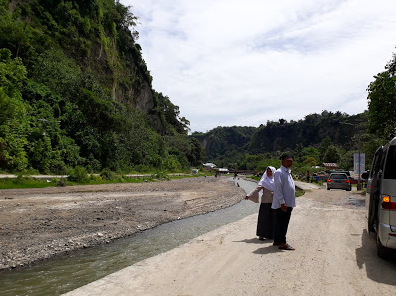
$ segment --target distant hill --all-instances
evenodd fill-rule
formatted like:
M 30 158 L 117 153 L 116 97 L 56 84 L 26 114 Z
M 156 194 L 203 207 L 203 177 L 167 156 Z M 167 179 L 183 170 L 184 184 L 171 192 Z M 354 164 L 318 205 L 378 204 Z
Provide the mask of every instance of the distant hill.
M 254 127 L 242 127 L 235 126 L 231 127 L 217 127 L 206 133 L 202 133 L 196 132 L 191 135 L 199 140 L 206 153 L 206 159 L 211 159 L 215 158 L 220 155 L 224 155 L 228 151 L 237 151 L 239 152 L 246 151 L 247 147 L 245 146 L 251 141 L 253 136 L 258 129 Z
M 223 155 L 228 151 L 236 151 L 250 154 L 269 153 L 279 151 L 291 151 L 297 149 L 298 146 L 307 147 L 311 146 L 316 147 L 326 138 L 330 137 L 331 143 L 345 149 L 349 150 L 353 149 L 353 140 L 355 135 L 360 133 L 364 130 L 367 119 L 367 115 L 363 113 L 355 115 L 350 115 L 339 112 L 332 113 L 332 112 L 325 111 L 320 114 L 311 114 L 300 120 L 288 122 L 282 118 L 278 121 L 270 121 L 257 127 L 218 127 L 206 133 L 201 133 L 197 132 L 193 133 L 193 137 L 197 138 L 205 150 L 206 154 L 206 160 L 212 160 Z

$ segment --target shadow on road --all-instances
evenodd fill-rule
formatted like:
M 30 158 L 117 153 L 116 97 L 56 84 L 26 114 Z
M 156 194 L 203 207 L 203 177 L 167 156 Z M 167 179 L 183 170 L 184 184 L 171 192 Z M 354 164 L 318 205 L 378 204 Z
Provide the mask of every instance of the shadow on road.
M 396 286 L 396 251 L 391 254 L 388 259 L 382 259 L 377 256 L 376 252 L 376 242 L 374 237 L 368 233 L 366 229 L 364 229 L 362 235 L 362 246 L 356 249 L 356 259 L 359 269 L 362 269 L 365 264 L 366 269 L 367 277 L 372 280 L 377 282 L 386 284 Z
M 282 252 L 284 251 L 280 249 L 279 250 L 278 246 L 274 246 L 271 244 L 265 247 L 261 248 L 260 248 L 252 252 L 252 253 L 262 255 L 273 253 Z
M 246 239 L 239 241 L 233 241 L 236 242 L 253 243 L 258 244 L 264 244 L 271 243 L 272 245 L 272 240 L 268 239 L 262 240 L 257 239 L 259 238 L 253 238 L 251 239 Z
M 273 240 L 271 239 L 266 239 L 263 241 L 262 241 L 257 238 L 253 238 L 249 239 L 245 239 L 240 241 L 233 241 L 236 242 L 240 242 L 252 244 L 256 244 L 263 245 L 263 247 L 256 250 L 251 253 L 262 255 L 279 252 L 282 252 L 282 250 L 278 249 L 278 246 L 273 246 Z

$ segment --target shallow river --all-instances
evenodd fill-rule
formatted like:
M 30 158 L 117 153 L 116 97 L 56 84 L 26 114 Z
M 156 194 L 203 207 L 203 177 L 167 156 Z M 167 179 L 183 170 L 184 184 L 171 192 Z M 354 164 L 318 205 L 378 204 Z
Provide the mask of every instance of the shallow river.
M 4 296 L 27 295 L 59 295 L 99 279 L 109 274 L 143 260 L 174 248 L 196 237 L 229 223 L 234 222 L 258 211 L 260 205 L 244 200 L 231 207 L 206 214 L 171 222 L 126 238 L 121 239 L 106 245 L 100 246 L 78 251 L 70 255 L 48 260 L 23 269 L 0 272 L 0 295 Z M 248 192 L 254 189 L 256 183 L 251 182 L 240 179 L 235 181 L 231 178 L 229 180 L 239 184 L 241 188 Z

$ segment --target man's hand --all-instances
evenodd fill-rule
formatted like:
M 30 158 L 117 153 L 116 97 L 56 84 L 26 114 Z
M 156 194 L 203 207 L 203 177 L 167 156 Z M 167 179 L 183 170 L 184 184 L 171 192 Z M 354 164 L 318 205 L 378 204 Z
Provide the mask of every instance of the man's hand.
M 281 204 L 281 210 L 285 212 L 287 212 L 287 208 L 286 204 Z

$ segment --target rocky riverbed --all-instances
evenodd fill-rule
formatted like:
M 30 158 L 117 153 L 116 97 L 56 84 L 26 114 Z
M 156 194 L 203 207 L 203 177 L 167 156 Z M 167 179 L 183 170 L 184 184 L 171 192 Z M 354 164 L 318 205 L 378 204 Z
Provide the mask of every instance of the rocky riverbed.
M 12 190 L 0 190 L 0 269 L 16 268 L 59 255 L 100 244 L 104 244 L 171 221 L 205 213 L 234 205 L 244 198 L 245 192 L 224 178 L 206 177 L 199 177 L 149 183 L 137 183 L 78 186 L 55 188 Z

